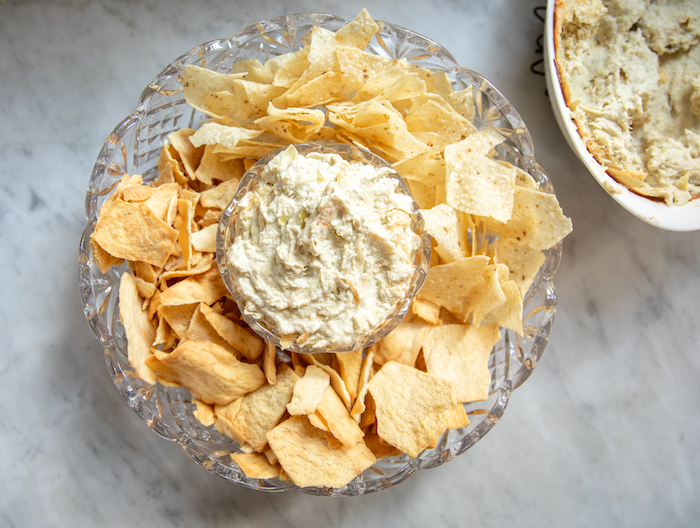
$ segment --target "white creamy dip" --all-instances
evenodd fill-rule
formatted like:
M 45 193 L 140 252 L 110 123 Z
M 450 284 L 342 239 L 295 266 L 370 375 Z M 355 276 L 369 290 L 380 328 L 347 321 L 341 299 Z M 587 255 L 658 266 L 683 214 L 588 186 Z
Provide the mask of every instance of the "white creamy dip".
M 303 155 L 291 146 L 271 160 L 262 172 L 259 185 L 246 194 L 238 205 L 239 213 L 235 221 L 235 238 L 227 253 L 230 272 L 239 292 L 245 300 L 245 312 L 279 335 L 297 339 L 300 345 L 317 348 L 350 346 L 379 327 L 405 297 L 414 275 L 414 257 L 421 239 L 411 228 L 412 198 L 398 191 L 398 181 L 390 176 L 391 169 L 379 169 L 365 163 L 350 163 L 337 154 L 310 153 Z

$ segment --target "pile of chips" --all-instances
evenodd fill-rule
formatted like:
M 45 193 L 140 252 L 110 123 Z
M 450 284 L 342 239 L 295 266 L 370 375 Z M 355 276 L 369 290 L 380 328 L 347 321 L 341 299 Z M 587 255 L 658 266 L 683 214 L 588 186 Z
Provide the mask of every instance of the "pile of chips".
M 446 75 L 364 51 L 379 27 L 365 10 L 336 33 L 315 27 L 302 49 L 260 63 L 255 59 L 238 62 L 228 74 L 188 65 L 182 75 L 186 102 L 211 118 L 196 130 L 182 129 L 169 136 L 160 153 L 157 179 L 146 184 L 139 175 L 125 175 L 102 206 L 90 243 L 93 260 L 102 272 L 127 260 L 131 269 L 120 276 L 119 311 L 128 341 L 128 358 L 137 376 L 149 383 L 174 384 L 188 389 L 197 403 L 196 419 L 237 441 L 241 451 L 230 455 L 249 479 L 279 479 L 303 487 L 343 487 L 381 458 L 405 454 L 413 458 L 437 443 L 443 432 L 470 424 L 463 403 L 487 399 L 490 386 L 489 357 L 503 327 L 522 334 L 523 298 L 545 259 L 542 251 L 559 243 L 572 229 L 553 195 L 540 192 L 534 178 L 518 168 L 493 158 L 493 149 L 505 139 L 493 129 L 475 129 L 473 89 L 455 92 Z M 347 142 L 370 149 L 391 163 L 406 180 L 435 243 L 429 275 L 404 321 L 382 341 L 364 350 L 338 354 L 294 354 L 278 350 L 248 329 L 219 274 L 215 256 L 216 223 L 234 195 L 239 179 L 257 159 L 287 145 L 315 141 Z

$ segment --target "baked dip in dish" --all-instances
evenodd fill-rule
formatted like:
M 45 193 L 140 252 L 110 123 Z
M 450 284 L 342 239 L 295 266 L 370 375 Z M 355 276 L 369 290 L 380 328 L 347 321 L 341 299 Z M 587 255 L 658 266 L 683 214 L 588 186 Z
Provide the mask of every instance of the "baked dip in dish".
M 700 121 L 700 4 L 691 0 L 678 2 L 639 0 L 625 3 L 609 0 L 586 2 L 574 0 L 553 0 L 548 3 L 545 52 L 549 94 L 558 122 L 569 142 L 592 174 L 612 197 L 637 216 L 653 225 L 671 230 L 692 230 L 700 228 Z

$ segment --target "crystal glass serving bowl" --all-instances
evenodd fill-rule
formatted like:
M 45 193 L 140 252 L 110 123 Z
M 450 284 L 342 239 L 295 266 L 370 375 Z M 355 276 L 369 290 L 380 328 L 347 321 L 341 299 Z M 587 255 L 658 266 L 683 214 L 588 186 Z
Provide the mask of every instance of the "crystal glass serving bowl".
M 332 345 L 321 347 L 304 345 L 296 335 L 291 343 L 282 343 L 282 336 L 271 325 L 248 314 L 245 310 L 247 300 L 234 278 L 232 269 L 228 263 L 227 255 L 236 235 L 236 222 L 240 212 L 238 205 L 245 195 L 258 187 L 261 174 L 269 162 L 285 149 L 279 149 L 262 158 L 249 169 L 240 181 L 235 195 L 229 205 L 223 213 L 218 225 L 216 259 L 222 279 L 238 305 L 242 316 L 247 324 L 264 339 L 287 351 L 302 353 L 337 353 L 363 349 L 379 341 L 393 330 L 405 316 L 413 299 L 422 286 L 427 276 L 431 253 L 431 237 L 426 231 L 418 205 L 411 199 L 412 229 L 420 238 L 420 245 L 414 255 L 413 264 L 414 271 L 406 294 L 382 323 L 368 335 L 359 336 L 351 345 Z M 306 143 L 294 145 L 300 156 L 311 153 L 336 154 L 348 162 L 359 163 L 390 171 L 388 176 L 395 179 L 398 185 L 397 191 L 411 197 L 407 184 L 399 174 L 384 160 L 370 151 L 351 144 L 340 144 Z
M 163 141 L 168 134 L 183 127 L 197 128 L 206 117 L 186 104 L 182 91 L 181 72 L 189 63 L 225 73 L 237 61 L 256 58 L 262 62 L 271 57 L 299 49 L 312 27 L 319 26 L 335 31 L 346 23 L 343 19 L 327 14 L 301 14 L 273 18 L 255 23 L 231 38 L 211 41 L 194 48 L 169 64 L 144 90 L 133 113 L 116 126 L 99 153 L 88 184 L 85 203 L 87 222 L 79 247 L 79 285 L 84 311 L 90 328 L 101 343 L 109 372 L 116 387 L 128 404 L 152 430 L 162 437 L 180 444 L 187 454 L 205 469 L 226 479 L 256 490 L 277 491 L 297 489 L 293 484 L 275 479 L 248 479 L 229 456 L 240 451 L 240 446 L 211 427 L 202 427 L 193 414 L 196 408 L 190 393 L 184 389 L 157 384 L 153 386 L 137 377 L 128 361 L 125 332 L 119 320 L 118 299 L 120 277 L 127 266 L 116 267 L 103 274 L 98 269 L 91 254 L 89 240 L 97 222 L 98 210 L 124 174 L 143 174 L 145 182 L 157 176 L 157 162 Z M 382 458 L 343 488 L 303 488 L 305 493 L 333 496 L 358 495 L 378 491 L 400 483 L 418 470 L 436 467 L 463 453 L 486 435 L 502 416 L 511 395 L 533 372 L 547 344 L 556 311 L 556 295 L 552 280 L 560 261 L 560 244 L 545 252 L 546 259 L 524 299 L 523 336 L 504 329 L 490 356 L 491 383 L 488 400 L 464 405 L 471 422 L 466 428 L 452 430 L 443 435 L 435 447 L 424 451 L 416 458 L 402 456 Z M 449 52 L 435 42 L 404 28 L 379 21 L 380 31 L 369 44 L 368 51 L 384 56 L 405 59 L 414 64 L 446 73 L 457 91 L 468 87 L 474 91 L 476 110 L 474 124 L 479 128 L 494 126 L 507 140 L 496 148 L 497 157 L 529 172 L 543 192 L 554 192 L 547 175 L 535 160 L 531 136 L 519 114 L 495 87 L 479 74 L 459 66 Z

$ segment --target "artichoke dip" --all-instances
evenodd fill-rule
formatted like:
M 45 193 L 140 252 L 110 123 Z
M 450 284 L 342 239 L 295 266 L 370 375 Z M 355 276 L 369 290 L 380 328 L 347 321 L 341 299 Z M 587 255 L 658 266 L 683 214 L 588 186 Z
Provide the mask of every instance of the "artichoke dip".
M 681 205 L 700 195 L 700 1 L 694 0 L 556 0 L 556 58 L 563 90 L 572 115 L 589 150 L 611 176 L 641 195 L 664 201 L 671 206 Z
M 300 345 L 311 348 L 337 348 L 351 346 L 377 329 L 404 299 L 414 277 L 414 256 L 420 245 L 420 238 L 412 229 L 412 198 L 400 191 L 390 168 L 380 169 L 365 163 L 350 163 L 337 154 L 311 153 L 302 155 L 292 145 L 271 160 L 260 174 L 260 183 L 240 200 L 234 226 L 235 236 L 227 254 L 230 273 L 245 304 L 245 312 L 286 341 L 296 339 Z

